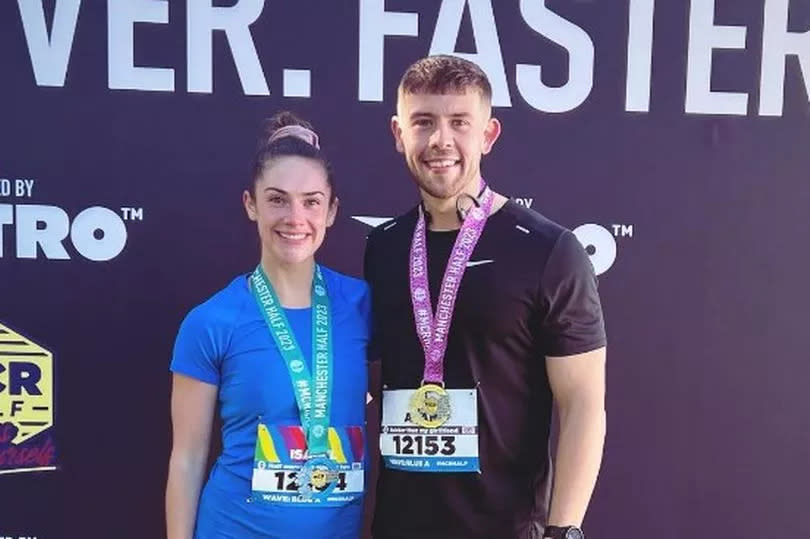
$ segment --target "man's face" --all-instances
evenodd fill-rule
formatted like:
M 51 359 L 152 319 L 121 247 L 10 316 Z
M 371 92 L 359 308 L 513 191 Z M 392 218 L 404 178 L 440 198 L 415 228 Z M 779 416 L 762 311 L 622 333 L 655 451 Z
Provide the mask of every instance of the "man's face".
M 401 93 L 398 102 L 398 114 L 392 118 L 392 130 L 395 138 L 397 150 L 405 155 L 406 162 L 416 182 L 423 191 L 437 199 L 449 199 L 458 195 L 474 180 L 480 177 L 480 161 L 482 155 L 489 153 L 500 132 L 500 123 L 490 116 L 490 106 L 477 90 L 472 89 L 463 94 L 415 94 Z

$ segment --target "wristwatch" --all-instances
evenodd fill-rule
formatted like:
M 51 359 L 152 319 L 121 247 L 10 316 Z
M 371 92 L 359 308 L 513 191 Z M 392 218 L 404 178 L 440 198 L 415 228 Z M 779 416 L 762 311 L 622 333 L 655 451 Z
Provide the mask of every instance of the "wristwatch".
M 562 527 L 549 525 L 545 527 L 543 538 L 556 539 L 584 539 L 585 537 L 583 532 L 578 526 L 566 526 Z

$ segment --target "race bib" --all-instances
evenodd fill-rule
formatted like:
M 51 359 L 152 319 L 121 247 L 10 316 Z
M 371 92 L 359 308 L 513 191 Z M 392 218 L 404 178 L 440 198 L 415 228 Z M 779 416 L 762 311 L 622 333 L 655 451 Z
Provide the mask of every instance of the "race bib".
M 255 501 L 286 505 L 312 505 L 331 507 L 344 505 L 362 496 L 364 491 L 364 471 L 363 464 L 365 445 L 363 429 L 359 426 L 341 427 L 330 427 L 328 432 L 329 454 L 310 459 L 306 447 L 306 438 L 302 426 L 270 426 L 259 423 L 252 478 L 252 494 Z
M 421 390 L 385 390 L 383 394 L 380 445 L 381 453 L 387 468 L 416 472 L 480 472 L 478 445 L 477 394 L 475 389 L 454 389 L 446 390 L 447 399 L 435 398 Z M 422 426 L 437 422 L 445 414 L 449 416 L 438 427 Z

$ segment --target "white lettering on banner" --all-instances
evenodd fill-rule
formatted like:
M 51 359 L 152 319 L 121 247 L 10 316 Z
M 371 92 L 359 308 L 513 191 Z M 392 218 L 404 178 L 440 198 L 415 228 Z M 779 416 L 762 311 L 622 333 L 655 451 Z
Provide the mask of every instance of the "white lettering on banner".
M 32 195 L 32 191 L 34 183 L 34 180 L 20 179 L 15 180 L 15 196 L 19 198 L 26 197 L 30 198 Z
M 6 204 L 0 204 L 0 258 L 4 257 L 3 256 L 3 243 L 4 233 L 3 235 L 4 226 L 7 225 L 13 224 L 13 206 Z
M 67 70 L 76 28 L 81 0 L 61 0 L 56 2 L 51 33 L 49 37 L 47 30 L 43 4 L 43 0 L 17 0 L 25 36 L 37 86 L 60 87 L 64 86 Z
M 569 71 L 567 83 L 559 87 L 547 87 L 541 80 L 542 71 L 540 66 L 523 64 L 518 64 L 516 68 L 516 83 L 521 94 L 528 104 L 539 111 L 559 113 L 575 109 L 587 99 L 593 87 L 594 47 L 591 38 L 583 29 L 549 10 L 545 5 L 545 1 L 529 0 L 520 0 L 520 12 L 531 28 L 567 50 L 569 59 Z
M 650 101 L 652 54 L 654 10 L 654 0 L 631 0 L 629 16 L 627 71 L 625 110 L 629 112 L 648 112 Z
M 37 245 L 40 246 L 47 259 L 66 259 L 70 258 L 62 243 L 69 233 L 69 219 L 66 211 L 54 206 L 27 205 L 16 207 L 16 234 L 17 258 L 37 258 Z
M 543 112 L 560 113 L 574 110 L 587 100 L 593 89 L 596 52 L 592 38 L 580 25 L 555 13 L 544 0 L 520 0 L 518 10 L 528 29 L 566 49 L 568 57 L 567 81 L 558 88 L 543 84 L 541 65 L 505 62 L 491 0 L 445 0 L 433 3 L 439 10 L 428 51 L 421 46 L 411 51 L 413 58 L 436 53 L 454 54 L 476 61 L 492 80 L 494 106 L 511 107 L 508 78 L 512 72 L 516 89 L 528 105 Z M 230 7 L 213 6 L 213 0 L 186 1 L 186 33 L 187 91 L 193 93 L 213 93 L 213 31 L 224 31 L 245 94 L 267 96 L 270 91 L 250 28 L 263 14 L 266 0 L 232 0 Z M 715 24 L 715 0 L 690 0 L 687 34 L 684 112 L 691 114 L 747 115 L 749 93 L 740 91 L 712 91 L 711 83 L 715 50 L 746 51 L 747 26 Z M 175 67 L 135 67 L 135 23 L 169 24 L 171 13 L 168 0 L 107 0 L 108 82 L 109 89 L 175 92 Z M 761 57 L 758 114 L 762 116 L 782 116 L 788 56 L 796 56 L 807 94 L 810 99 L 810 29 L 788 30 L 790 0 L 764 0 L 761 49 L 746 56 Z M 78 0 L 55 1 L 52 29 L 48 33 L 43 0 L 17 0 L 36 85 L 62 87 L 65 83 L 82 3 Z M 420 37 L 418 12 L 385 11 L 385 0 L 359 0 L 358 101 L 367 102 L 393 101 L 394 94 L 384 96 L 385 40 L 387 36 Z M 655 0 L 629 0 L 624 108 L 629 112 L 649 112 L 651 97 Z M 310 68 L 288 69 L 282 65 L 284 75 L 279 81 L 282 97 L 308 98 L 312 93 Z M 455 53 L 465 7 L 469 10 L 476 53 Z M 672 58 L 659 57 L 666 67 Z
M 783 110 L 786 55 L 797 55 L 805 86 L 807 96 L 810 97 L 810 30 L 800 33 L 787 32 L 789 0 L 770 0 L 765 2 L 761 71 L 759 113 L 763 116 L 782 116 Z
M 174 70 L 170 68 L 138 67 L 134 66 L 134 23 L 148 23 L 165 24 L 169 22 L 169 3 L 163 0 L 129 0 L 124 2 L 108 1 L 108 88 L 118 90 L 167 91 L 171 92 L 175 90 Z
M 492 88 L 492 106 L 511 106 L 511 102 L 491 0 L 442 0 L 430 48 L 429 55 L 450 54 L 475 62 L 486 73 Z M 469 5 L 469 9 L 477 52 L 473 54 L 456 52 L 455 47 L 460 31 L 465 5 Z
M 573 230 L 574 234 L 586 250 L 588 254 L 596 275 L 601 275 L 611 268 L 616 259 L 617 253 L 617 245 L 614 235 L 606 228 L 596 224 L 582 224 Z
M 688 54 L 686 84 L 686 98 L 685 109 L 686 113 L 746 115 L 748 94 L 731 92 L 717 92 L 711 90 L 712 58 L 714 49 L 745 49 L 746 28 L 741 26 L 726 26 L 714 25 L 715 0 L 692 0 L 690 12 Z
M 31 179 L 16 179 L 0 178 L 0 196 L 5 197 L 28 198 L 32 197 L 35 180 Z
M 62 209 L 56 206 L 26 204 L 20 205 L 0 204 L 0 258 L 4 257 L 3 228 L 7 225 L 16 225 L 16 258 L 31 259 L 37 258 L 39 247 L 46 258 L 54 260 L 66 260 L 71 259 L 63 244 L 64 240 L 69 237 L 74 248 L 86 259 L 96 261 L 107 261 L 118 256 L 126 245 L 127 237 L 127 230 L 121 217 L 111 210 L 99 206 L 87 208 L 78 214 L 71 223 L 67 213 Z
M 358 83 L 358 101 L 383 101 L 383 84 L 384 40 L 385 36 L 418 36 L 418 15 L 414 13 L 406 13 L 386 12 L 384 8 L 385 0 L 360 0 L 359 9 L 359 60 Z
M 235 5 L 228 7 L 212 7 L 211 0 L 187 2 L 187 35 L 188 92 L 212 93 L 213 82 L 212 67 L 212 30 L 223 30 L 229 43 L 243 89 L 246 95 L 254 95 L 265 96 L 270 94 L 263 71 L 249 28 L 260 16 L 264 7 L 264 0 L 239 0 Z

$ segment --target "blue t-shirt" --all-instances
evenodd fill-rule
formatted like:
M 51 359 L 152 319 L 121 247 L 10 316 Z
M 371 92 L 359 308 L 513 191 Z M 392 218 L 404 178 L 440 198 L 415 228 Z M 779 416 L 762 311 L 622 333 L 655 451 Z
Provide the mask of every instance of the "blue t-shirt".
M 189 312 L 179 329 L 170 370 L 218 386 L 218 403 L 222 420 L 222 453 L 217 459 L 200 497 L 195 536 L 200 539 L 261 537 L 354 538 L 360 535 L 362 515 L 362 497 L 341 507 L 286 506 L 251 500 L 251 481 L 259 416 L 266 425 L 300 425 L 300 417 L 287 367 L 278 350 L 249 287 L 247 275 L 240 275 L 225 288 Z M 365 433 L 365 400 L 367 389 L 367 365 L 366 350 L 369 338 L 370 297 L 367 283 L 322 267 L 329 295 L 333 327 L 334 372 L 330 425 Z M 311 308 L 284 309 L 296 338 L 311 366 Z M 363 452 L 362 461 L 367 462 L 365 441 L 354 452 Z

